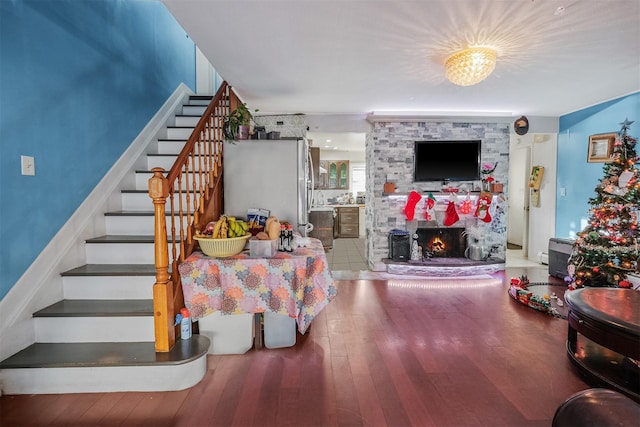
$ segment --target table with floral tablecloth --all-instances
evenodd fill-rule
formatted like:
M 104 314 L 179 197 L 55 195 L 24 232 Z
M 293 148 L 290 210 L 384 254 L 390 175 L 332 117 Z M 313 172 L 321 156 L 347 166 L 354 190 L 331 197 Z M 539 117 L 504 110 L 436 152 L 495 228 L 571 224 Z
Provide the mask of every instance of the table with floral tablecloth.
M 255 258 L 249 256 L 248 250 L 232 257 L 222 258 L 209 257 L 197 250 L 179 265 L 185 303 L 194 321 L 218 311 L 224 314 L 259 313 L 267 311 L 288 316 L 296 319 L 299 332 L 305 334 L 312 320 L 336 295 L 337 291 L 327 261 L 321 241 L 314 238 L 308 238 L 309 246 L 300 247 L 291 253 L 277 252 L 272 258 Z

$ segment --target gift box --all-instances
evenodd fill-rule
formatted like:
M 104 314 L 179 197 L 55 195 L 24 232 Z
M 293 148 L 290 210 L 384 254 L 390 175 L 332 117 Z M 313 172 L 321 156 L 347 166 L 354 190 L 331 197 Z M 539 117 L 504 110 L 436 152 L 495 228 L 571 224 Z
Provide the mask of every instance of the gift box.
M 265 227 L 266 221 L 270 214 L 270 211 L 266 209 L 256 208 L 249 208 L 247 214 L 247 222 L 250 228 L 261 227 Z

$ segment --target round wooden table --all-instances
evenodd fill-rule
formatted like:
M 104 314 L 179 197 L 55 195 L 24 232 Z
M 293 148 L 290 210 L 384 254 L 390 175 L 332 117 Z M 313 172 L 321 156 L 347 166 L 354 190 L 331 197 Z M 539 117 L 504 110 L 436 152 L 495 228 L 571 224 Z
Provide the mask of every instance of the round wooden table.
M 583 373 L 600 385 L 616 390 L 640 402 L 640 368 L 634 361 L 640 360 L 640 292 L 628 289 L 610 288 L 584 288 L 568 292 L 565 297 L 568 309 L 568 335 L 567 348 L 568 356 Z

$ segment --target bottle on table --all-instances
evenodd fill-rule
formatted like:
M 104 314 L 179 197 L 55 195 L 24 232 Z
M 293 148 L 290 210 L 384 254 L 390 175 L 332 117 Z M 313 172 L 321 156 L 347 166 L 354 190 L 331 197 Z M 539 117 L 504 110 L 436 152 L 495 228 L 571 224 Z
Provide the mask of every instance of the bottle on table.
M 280 228 L 280 233 L 278 241 L 278 251 L 285 251 L 285 244 L 287 237 L 287 233 L 286 228 L 284 224 L 282 224 Z
M 286 246 L 285 248 L 287 252 L 292 252 L 293 250 L 293 228 L 291 224 L 289 224 L 287 228 L 287 241 Z

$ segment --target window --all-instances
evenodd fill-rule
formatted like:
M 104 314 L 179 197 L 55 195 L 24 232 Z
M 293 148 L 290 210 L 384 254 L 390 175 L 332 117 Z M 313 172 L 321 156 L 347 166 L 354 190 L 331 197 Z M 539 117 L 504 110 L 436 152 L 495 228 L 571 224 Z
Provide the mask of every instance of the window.
M 353 165 L 351 171 L 351 191 L 354 197 L 356 197 L 358 192 L 365 193 L 366 173 L 364 165 Z

